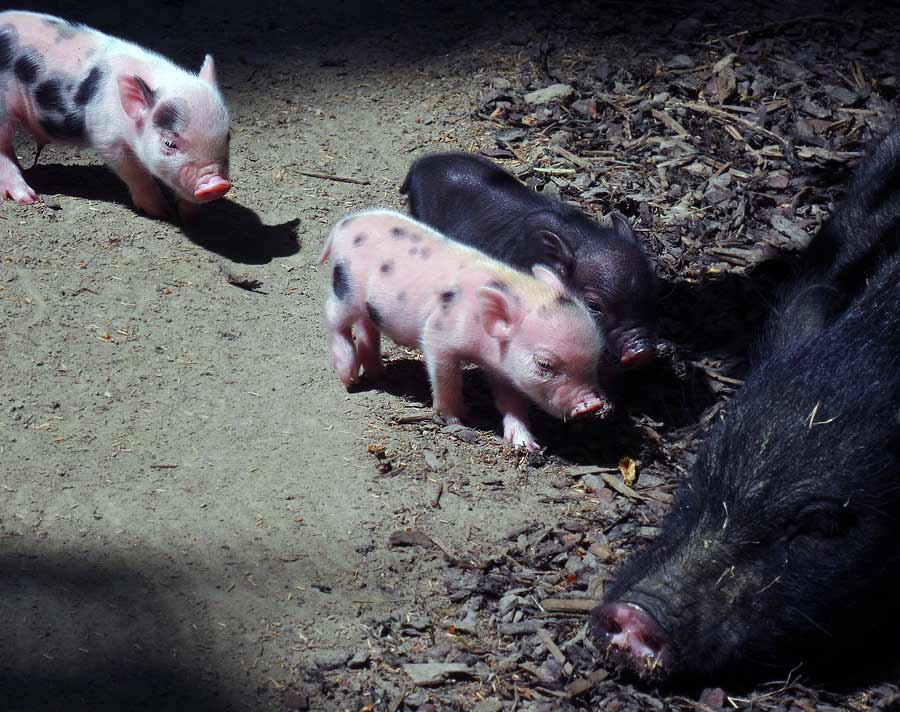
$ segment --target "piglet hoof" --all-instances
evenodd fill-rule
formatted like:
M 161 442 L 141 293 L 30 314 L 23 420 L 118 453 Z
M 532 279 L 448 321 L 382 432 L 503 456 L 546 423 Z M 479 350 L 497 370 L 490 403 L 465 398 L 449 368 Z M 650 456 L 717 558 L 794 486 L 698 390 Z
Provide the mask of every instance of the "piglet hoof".
M 444 425 L 463 425 L 464 416 L 451 415 L 435 411 L 434 416 L 438 422 Z
M 0 182 L 0 197 L 5 198 L 9 198 L 19 204 L 24 204 L 28 205 L 37 203 L 41 200 L 38 195 L 23 179 L 19 178 L 18 180 Z
M 523 449 L 529 452 L 536 452 L 540 450 L 540 446 L 529 431 L 524 427 L 515 423 L 514 425 L 506 425 L 504 428 L 504 437 L 515 449 Z
M 522 449 L 530 453 L 537 452 L 541 449 L 540 445 L 529 435 L 528 437 L 522 437 L 518 436 L 510 438 L 506 438 L 515 449 Z

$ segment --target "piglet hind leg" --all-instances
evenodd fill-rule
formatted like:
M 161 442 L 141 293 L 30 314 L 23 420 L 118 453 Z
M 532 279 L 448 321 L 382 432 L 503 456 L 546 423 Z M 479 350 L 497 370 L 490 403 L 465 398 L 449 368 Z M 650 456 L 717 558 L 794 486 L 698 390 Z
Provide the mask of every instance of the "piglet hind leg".
M 349 389 L 359 378 L 360 362 L 352 332 L 353 316 L 345 307 L 343 302 L 332 294 L 326 302 L 326 321 L 328 332 L 328 343 L 333 365 L 343 385 Z
M 0 199 L 10 198 L 19 204 L 33 204 L 39 202 L 39 196 L 25 181 L 11 145 L 13 128 L 9 126 L 0 128 Z
M 508 441 L 515 447 L 521 447 L 531 452 L 539 450 L 540 446 L 530 431 L 528 416 L 529 403 L 518 391 L 503 379 L 493 377 L 490 382 L 495 405 L 502 416 L 504 437 Z

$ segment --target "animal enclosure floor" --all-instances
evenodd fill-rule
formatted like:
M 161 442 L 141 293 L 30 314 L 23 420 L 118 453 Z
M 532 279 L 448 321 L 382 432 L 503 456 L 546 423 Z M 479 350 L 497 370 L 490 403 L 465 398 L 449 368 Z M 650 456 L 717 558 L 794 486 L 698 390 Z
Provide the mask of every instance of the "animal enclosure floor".
M 150 47 L 194 68 L 212 51 L 233 119 L 232 193 L 185 227 L 150 220 L 131 211 L 124 188 L 89 150 L 48 146 L 26 178 L 45 200 L 38 207 L 0 203 L 0 710 L 525 710 L 749 707 L 866 709 L 891 702 L 895 687 L 878 683 L 846 694 L 783 681 L 756 691 L 661 692 L 605 673 L 602 654 L 584 640 L 585 602 L 596 600 L 626 555 L 653 536 L 707 424 L 741 379 L 745 353 L 778 271 L 760 263 L 797 250 L 827 215 L 865 141 L 895 118 L 897 56 L 888 27 L 866 15 L 790 22 L 819 10 L 774 6 L 742 15 L 735 2 L 709 15 L 688 4 L 664 13 L 654 3 L 597 6 L 593 3 L 219 2 L 78 3 L 64 0 L 24 5 L 78 20 Z M 328 228 L 345 213 L 371 206 L 405 207 L 398 190 L 410 161 L 428 150 L 487 150 L 520 176 L 598 213 L 617 208 L 632 218 L 663 281 L 662 330 L 678 355 L 621 383 L 621 416 L 608 425 L 536 421 L 545 454 L 525 457 L 506 448 L 478 373 L 467 373 L 466 393 L 476 419 L 462 430 L 433 422 L 425 371 L 416 354 L 388 345 L 386 380 L 345 392 L 328 363 L 322 309 L 330 274 L 316 262 Z M 716 106 L 740 104 L 741 79 L 713 66 L 729 54 L 788 67 L 769 81 L 846 88 L 843 114 L 822 98 L 789 99 L 773 130 L 799 146 L 796 157 L 781 155 L 739 121 L 691 106 L 665 120 L 671 103 L 728 91 Z M 554 83 L 570 84 L 576 96 L 529 106 L 523 94 Z M 827 39 L 876 25 L 886 28 L 841 48 Z M 652 155 L 643 137 L 662 136 L 689 145 Z M 672 26 L 693 15 L 700 24 L 678 44 Z M 34 145 L 23 136 L 15 146 L 24 166 L 31 165 Z M 591 135 L 590 122 L 608 114 L 608 128 Z M 668 161 L 672 171 L 663 183 L 657 166 Z M 638 481 L 621 486 L 634 463 Z M 803 49 L 785 58 L 784 45 Z

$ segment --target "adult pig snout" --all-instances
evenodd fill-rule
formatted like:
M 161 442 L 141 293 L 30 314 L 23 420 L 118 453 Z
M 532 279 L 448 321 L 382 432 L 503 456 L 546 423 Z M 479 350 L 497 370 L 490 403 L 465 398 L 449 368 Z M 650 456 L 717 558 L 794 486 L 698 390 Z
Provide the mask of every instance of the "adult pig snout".
M 671 648 L 661 627 L 650 614 L 636 604 L 623 602 L 613 602 L 598 607 L 592 612 L 591 627 L 602 646 L 608 649 L 617 649 L 625 654 L 629 664 L 637 673 L 644 675 L 658 674 L 668 669 L 671 658 Z

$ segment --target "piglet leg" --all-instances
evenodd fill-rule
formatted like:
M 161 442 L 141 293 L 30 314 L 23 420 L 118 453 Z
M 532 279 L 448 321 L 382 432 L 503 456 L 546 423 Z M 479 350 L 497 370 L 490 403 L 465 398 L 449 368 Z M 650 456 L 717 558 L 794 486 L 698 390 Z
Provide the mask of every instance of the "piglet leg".
M 523 447 L 529 451 L 537 451 L 540 447 L 529 429 L 528 412 L 529 405 L 527 400 L 506 381 L 493 376 L 490 381 L 495 404 L 503 419 L 504 438 L 515 447 Z
M 462 377 L 459 360 L 456 356 L 438 348 L 430 347 L 428 339 L 426 325 L 426 336 L 423 340 L 423 348 L 428 374 L 432 389 L 434 413 L 443 417 L 449 424 L 459 424 L 467 416 L 462 394 Z
M 27 183 L 22 175 L 20 167 L 13 151 L 11 143 L 13 128 L 9 127 L 0 129 L 0 200 L 8 197 L 18 203 L 25 204 L 32 204 L 39 201 L 39 196 Z
M 111 169 L 126 183 L 135 208 L 151 217 L 159 219 L 170 219 L 173 215 L 172 208 L 151 175 L 127 149 L 123 149 L 111 156 L 104 156 Z
M 327 300 L 325 312 L 328 335 L 328 341 L 334 367 L 342 383 L 349 389 L 359 378 L 360 362 L 352 334 L 353 316 L 346 308 L 342 301 L 332 294 Z
M 357 322 L 358 329 L 357 334 L 357 353 L 364 373 L 368 379 L 377 379 L 383 374 L 384 368 L 381 356 L 381 334 L 377 327 L 368 319 L 362 319 Z

